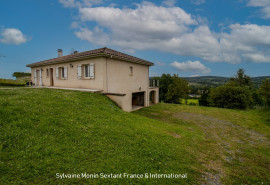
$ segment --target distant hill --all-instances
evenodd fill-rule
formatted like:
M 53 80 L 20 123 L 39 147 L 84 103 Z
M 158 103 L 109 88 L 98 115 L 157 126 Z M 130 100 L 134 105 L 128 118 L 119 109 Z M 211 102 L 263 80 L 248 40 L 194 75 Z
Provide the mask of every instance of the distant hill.
M 181 77 L 188 81 L 190 85 L 195 85 L 193 86 L 199 85 L 215 87 L 218 86 L 225 84 L 228 80 L 229 82 L 230 77 L 211 76 L 198 76 L 196 77 Z M 270 76 L 261 76 L 259 77 L 251 77 L 251 79 L 255 87 L 259 87 L 264 79 L 268 78 L 270 81 Z

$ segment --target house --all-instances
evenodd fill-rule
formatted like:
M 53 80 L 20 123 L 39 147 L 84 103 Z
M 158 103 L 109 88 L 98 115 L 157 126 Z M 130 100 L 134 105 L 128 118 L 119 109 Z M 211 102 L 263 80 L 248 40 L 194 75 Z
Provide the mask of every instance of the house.
M 159 102 L 159 87 L 149 87 L 149 67 L 155 65 L 148 61 L 129 55 L 104 47 L 106 48 L 102 48 L 83 52 L 75 52 L 70 55 L 63 56 L 61 49 L 58 49 L 58 57 L 44 61 L 28 64 L 27 67 L 31 67 L 32 81 L 35 86 L 53 86 L 61 88 L 69 88 L 92 89 L 97 90 L 106 95 L 120 106 L 125 111 L 129 112 L 142 107 L 146 107 Z

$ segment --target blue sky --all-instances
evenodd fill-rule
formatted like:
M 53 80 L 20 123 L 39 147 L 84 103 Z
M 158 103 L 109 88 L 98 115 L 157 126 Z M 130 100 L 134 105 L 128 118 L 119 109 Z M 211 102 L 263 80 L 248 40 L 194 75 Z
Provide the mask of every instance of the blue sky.
M 49 1 L 35 0 L 10 0 L 1 2 L 0 7 L 0 78 L 11 78 L 14 71 L 26 72 L 30 70 L 24 65 L 56 57 L 58 48 L 63 49 L 65 55 L 70 53 L 72 49 L 80 51 L 85 51 L 106 46 L 153 62 L 155 66 L 151 67 L 150 75 L 160 75 L 164 73 L 178 74 L 182 76 L 212 75 L 219 76 L 233 76 L 239 68 L 244 68 L 249 76 L 270 76 L 270 0 L 175 0 L 153 1 L 109 0 L 53 0 Z

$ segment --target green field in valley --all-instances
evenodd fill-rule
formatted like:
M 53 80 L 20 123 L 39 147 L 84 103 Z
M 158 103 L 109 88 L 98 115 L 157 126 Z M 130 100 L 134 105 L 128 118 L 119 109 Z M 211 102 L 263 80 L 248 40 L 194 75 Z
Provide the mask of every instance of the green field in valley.
M 192 105 L 199 105 L 198 99 L 187 99 L 187 103 L 185 99 L 181 99 L 181 103 L 183 104 Z
M 0 89 L 0 184 L 263 184 L 270 183 L 270 117 L 269 111 L 251 110 L 243 111 L 183 105 L 166 104 L 162 103 L 131 113 L 124 112 L 105 96 L 86 92 L 46 89 L 20 88 Z M 166 174 L 172 173 L 179 174 L 187 174 L 187 178 L 181 179 L 166 179 L 128 178 L 116 179 L 84 178 L 62 179 L 56 177 L 56 173 L 75 174 L 86 173 L 91 174 L 95 173 L 116 174 L 120 173 L 139 174 L 151 173 Z

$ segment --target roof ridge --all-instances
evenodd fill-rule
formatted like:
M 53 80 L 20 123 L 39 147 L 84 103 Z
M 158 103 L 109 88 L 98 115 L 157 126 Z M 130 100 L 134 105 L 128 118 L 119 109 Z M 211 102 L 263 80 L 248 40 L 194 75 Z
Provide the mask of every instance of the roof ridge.
M 81 52 L 79 52 L 75 54 L 71 54 L 60 57 L 58 57 L 30 64 L 27 65 L 27 67 L 32 67 L 46 65 L 50 64 L 61 63 L 76 60 L 85 58 L 90 57 L 88 58 L 100 56 L 109 57 L 108 55 L 109 55 L 124 61 L 136 63 L 144 65 L 148 65 L 150 66 L 154 65 L 153 63 L 143 59 L 127 54 L 124 53 L 110 48 L 104 47 L 102 48 L 100 48 L 92 50 Z

